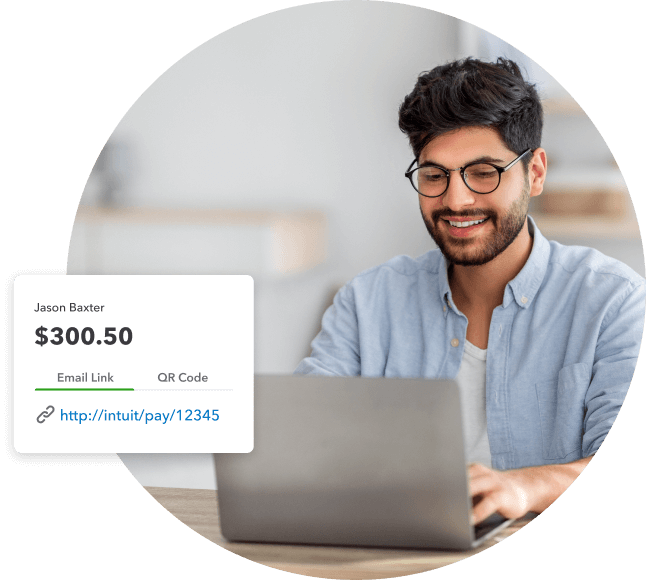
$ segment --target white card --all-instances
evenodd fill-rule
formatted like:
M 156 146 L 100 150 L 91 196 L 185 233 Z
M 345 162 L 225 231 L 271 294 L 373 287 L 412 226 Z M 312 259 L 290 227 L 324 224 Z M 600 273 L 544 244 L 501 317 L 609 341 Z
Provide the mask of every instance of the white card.
M 22 275 L 14 281 L 14 446 L 20 453 L 173 453 L 250 452 L 253 447 L 253 278 L 241 275 L 89 276 Z

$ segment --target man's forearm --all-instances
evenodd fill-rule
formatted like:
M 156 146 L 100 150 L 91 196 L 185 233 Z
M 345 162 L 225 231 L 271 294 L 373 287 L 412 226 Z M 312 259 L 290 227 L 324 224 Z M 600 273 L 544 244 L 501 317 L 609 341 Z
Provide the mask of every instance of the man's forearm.
M 514 475 L 528 493 L 529 511 L 540 513 L 552 504 L 571 484 L 580 474 L 590 461 L 592 456 L 584 458 L 567 464 L 556 464 L 524 468 L 510 471 L 509 475 Z

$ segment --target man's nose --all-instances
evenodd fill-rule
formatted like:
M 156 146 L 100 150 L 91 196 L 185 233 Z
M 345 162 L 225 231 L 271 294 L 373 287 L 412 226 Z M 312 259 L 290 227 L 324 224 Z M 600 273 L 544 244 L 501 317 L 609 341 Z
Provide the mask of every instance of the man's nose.
M 458 171 L 450 173 L 451 175 L 448 187 L 442 198 L 442 202 L 444 206 L 456 211 L 464 208 L 473 206 L 475 203 L 477 194 L 472 191 L 467 187 Z

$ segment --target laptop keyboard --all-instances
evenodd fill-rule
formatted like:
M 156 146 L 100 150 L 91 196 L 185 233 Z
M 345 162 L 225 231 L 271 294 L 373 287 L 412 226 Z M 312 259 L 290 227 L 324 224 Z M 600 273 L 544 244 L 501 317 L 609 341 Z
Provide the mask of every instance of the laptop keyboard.
M 506 521 L 507 519 L 497 513 L 494 513 L 486 519 L 475 526 L 475 536 L 476 540 L 482 537 L 496 528 Z

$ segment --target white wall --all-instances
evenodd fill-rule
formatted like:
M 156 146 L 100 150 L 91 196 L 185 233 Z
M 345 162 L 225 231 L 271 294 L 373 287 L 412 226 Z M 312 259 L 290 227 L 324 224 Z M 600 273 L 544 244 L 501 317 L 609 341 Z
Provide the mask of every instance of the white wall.
M 284 277 L 256 279 L 256 373 L 292 373 L 319 326 L 321 310 L 331 290 L 360 271 L 400 254 L 418 255 L 433 246 L 420 220 L 416 196 L 403 174 L 413 156 L 396 122 L 400 102 L 413 87 L 418 73 L 460 56 L 458 21 L 424 9 L 382 2 L 338 2 L 301 6 L 253 20 L 207 42 L 172 67 L 130 108 L 110 139 L 120 153 L 115 168 L 121 177 L 114 198 L 122 205 L 181 208 L 316 209 L 326 213 L 329 226 L 328 262 L 306 273 Z M 210 456 L 144 455 L 121 455 L 124 462 L 144 485 L 211 488 L 215 485 Z M 227 272 L 227 246 L 208 241 L 198 257 L 188 245 L 160 251 L 164 272 L 186 273 L 187 264 L 207 263 L 210 273 Z M 73 232 L 68 272 L 81 274 L 89 268 L 80 257 L 87 256 L 93 235 L 80 225 Z M 103 273 L 130 273 L 126 252 L 116 260 L 117 244 L 101 249 L 114 257 Z M 94 204 L 102 186 L 99 171 L 90 177 L 83 202 Z M 237 251 L 253 256 L 259 250 L 257 238 L 251 236 L 238 240 Z M 142 248 L 147 242 L 143 229 L 140 237 Z
M 327 214 L 329 229 L 328 262 L 308 273 L 284 278 L 256 280 L 256 373 L 289 373 L 304 356 L 331 288 L 362 270 L 400 253 L 419 254 L 432 246 L 419 219 L 416 196 L 402 175 L 412 158 L 405 136 L 397 128 L 397 113 L 400 102 L 413 87 L 417 74 L 456 56 L 458 44 L 456 20 L 427 10 L 389 3 L 339 2 L 304 6 L 258 18 L 217 37 L 192 52 L 166 72 L 130 109 L 110 139 L 120 153 L 118 168 L 122 180 L 114 198 L 123 205 L 169 207 L 259 209 L 319 209 Z M 214 487 L 209 456 L 122 455 L 122 459 L 144 485 Z M 87 255 L 88 233 L 78 226 L 73 234 L 68 271 L 82 273 L 82 262 L 72 257 Z M 90 178 L 83 202 L 92 204 L 101 186 L 98 172 Z M 176 247 L 172 253 L 178 272 L 195 259 Z M 102 271 L 113 273 L 129 271 L 126 261 Z M 220 272 L 216 256 L 211 272 Z M 252 241 L 245 251 L 258 252 Z M 213 247 L 203 250 L 212 257 Z
M 397 110 L 402 97 L 411 90 L 418 73 L 453 57 L 457 50 L 456 21 L 422 9 L 384 3 L 328 3 L 306 6 L 268 15 L 233 29 L 203 45 L 167 71 L 133 106 L 115 131 L 112 140 L 125 143 L 131 155 L 129 181 L 119 196 L 124 204 L 137 205 L 287 209 L 314 208 L 328 211 L 331 228 L 330 258 L 336 267 L 350 274 L 402 252 L 420 250 L 426 246 L 426 235 L 419 231 L 415 197 L 402 175 L 411 158 L 407 143 L 397 126 Z M 419 235 L 401 235 L 412 230 Z

